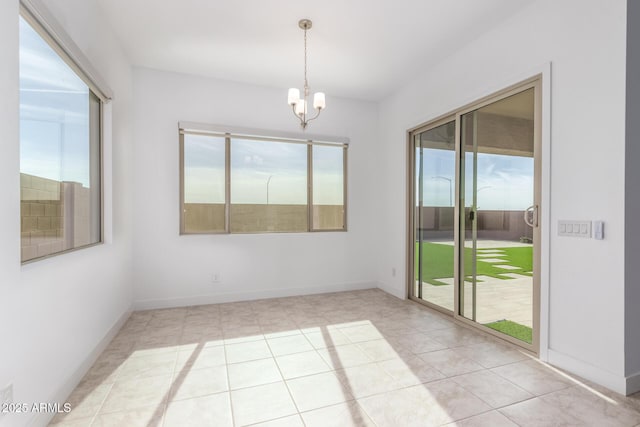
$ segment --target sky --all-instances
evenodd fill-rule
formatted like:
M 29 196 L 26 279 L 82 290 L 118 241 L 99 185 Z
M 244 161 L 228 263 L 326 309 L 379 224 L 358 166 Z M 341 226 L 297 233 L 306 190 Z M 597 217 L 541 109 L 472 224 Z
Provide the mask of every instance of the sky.
M 477 162 L 477 208 L 484 210 L 523 210 L 533 204 L 533 172 L 534 160 L 530 157 L 515 156 L 478 153 Z M 423 149 L 423 206 L 452 206 L 452 202 L 455 198 L 455 152 L 450 150 L 432 149 Z M 470 206 L 472 202 L 473 174 L 472 164 L 473 160 L 473 153 L 466 153 L 465 182 L 465 205 Z M 416 171 L 419 167 L 419 156 L 416 156 Z
M 231 203 L 267 204 L 267 188 L 270 204 L 306 204 L 306 145 L 299 144 L 233 139 L 231 147 Z M 524 210 L 533 203 L 533 158 L 479 153 L 478 160 L 477 204 L 479 209 L 490 210 Z M 185 135 L 185 203 L 224 203 L 224 138 L 207 136 Z M 424 149 L 423 196 L 423 206 L 451 206 L 455 195 L 455 152 L 448 150 Z M 342 149 L 336 147 L 314 146 L 314 204 L 342 204 Z M 473 155 L 468 153 L 466 184 L 467 205 L 471 204 L 473 175 L 471 165 Z
M 303 144 L 237 139 L 231 139 L 231 203 L 248 204 L 264 204 L 268 203 L 273 204 L 307 204 L 307 146 Z M 219 137 L 195 135 L 185 135 L 185 203 L 224 203 L 224 138 Z M 343 203 L 343 147 L 313 146 L 314 205 L 339 205 Z
M 89 147 L 89 88 L 36 32 L 24 19 L 20 17 L 20 126 L 21 172 L 59 181 L 72 181 L 82 183 L 85 187 L 89 187 L 90 176 Z

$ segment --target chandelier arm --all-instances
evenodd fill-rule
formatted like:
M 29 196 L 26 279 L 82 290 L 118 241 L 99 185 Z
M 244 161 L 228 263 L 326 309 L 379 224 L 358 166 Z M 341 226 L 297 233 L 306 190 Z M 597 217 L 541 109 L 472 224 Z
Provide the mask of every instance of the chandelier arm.
M 318 112 L 317 113 L 313 118 L 307 120 L 307 123 L 318 118 L 322 110 L 323 109 L 317 109 Z
M 302 118 L 297 114 L 296 115 L 295 109 L 296 105 L 294 103 L 292 106 L 292 111 L 295 117 L 299 120 L 300 120 L 301 124 L 303 122 Z

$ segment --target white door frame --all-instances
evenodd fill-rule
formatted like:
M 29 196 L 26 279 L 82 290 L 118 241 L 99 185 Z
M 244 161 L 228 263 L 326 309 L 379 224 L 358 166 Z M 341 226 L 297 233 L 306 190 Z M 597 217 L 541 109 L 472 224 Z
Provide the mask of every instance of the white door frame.
M 473 107 L 477 108 L 485 99 L 490 99 L 517 87 L 521 87 L 528 82 L 539 80 L 539 84 L 536 117 L 540 121 L 537 127 L 540 151 L 539 156 L 539 194 L 540 207 L 539 212 L 539 266 L 538 273 L 539 279 L 538 294 L 538 342 L 537 349 L 538 357 L 544 361 L 548 361 L 549 341 L 550 268 L 551 211 L 551 63 L 549 62 L 517 75 L 512 76 L 498 83 L 479 91 L 462 107 L 434 118 L 412 128 L 407 131 L 407 140 L 410 151 L 413 144 L 411 137 L 412 133 L 426 126 L 431 126 L 437 121 L 455 116 L 458 122 L 459 118 L 458 113 Z M 410 246 L 413 242 L 413 194 L 408 193 L 407 234 L 407 296 L 411 296 L 412 289 L 414 285 L 413 261 L 414 253 Z M 408 164 L 408 190 L 414 191 L 412 181 L 414 177 L 414 165 Z M 457 294 L 454 299 L 456 306 L 454 312 L 457 313 Z M 459 144 L 459 135 L 456 134 L 456 144 Z M 408 152 L 408 160 L 412 160 L 411 152 Z M 460 196 L 456 188 L 456 200 Z M 458 266 L 454 265 L 456 273 L 458 275 Z M 459 121 L 455 132 L 459 132 Z M 460 171 L 456 170 L 457 177 Z

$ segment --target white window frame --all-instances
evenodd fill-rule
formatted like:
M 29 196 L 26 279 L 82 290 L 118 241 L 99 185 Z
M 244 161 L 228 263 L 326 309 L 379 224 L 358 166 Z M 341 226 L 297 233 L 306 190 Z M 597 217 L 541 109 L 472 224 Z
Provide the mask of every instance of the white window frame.
M 111 122 L 111 101 L 113 97 L 113 92 L 82 51 L 50 12 L 41 0 L 20 0 L 19 14 L 44 40 L 89 88 L 99 101 L 99 146 L 100 204 L 99 214 L 100 228 L 100 238 L 97 242 L 53 253 L 21 262 L 22 266 L 60 255 L 88 248 L 110 242 L 112 238 L 111 215 L 107 216 L 106 202 L 111 202 L 112 189 L 110 185 L 105 185 L 105 177 L 111 179 L 111 173 L 106 174 L 106 166 L 111 164 L 111 134 L 110 130 Z

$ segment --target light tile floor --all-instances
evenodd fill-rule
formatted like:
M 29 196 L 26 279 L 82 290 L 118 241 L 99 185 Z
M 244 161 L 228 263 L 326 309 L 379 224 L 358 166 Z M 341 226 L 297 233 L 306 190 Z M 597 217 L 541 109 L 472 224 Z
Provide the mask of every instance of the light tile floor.
M 456 325 L 448 318 L 410 301 L 401 301 L 378 290 L 359 291 L 181 308 L 135 312 L 68 399 L 74 409 L 68 414 L 56 416 L 51 425 L 58 426 L 310 426 L 493 426 L 640 426 L 640 396 L 624 397 L 569 375 L 544 364 L 520 350 L 479 332 Z

